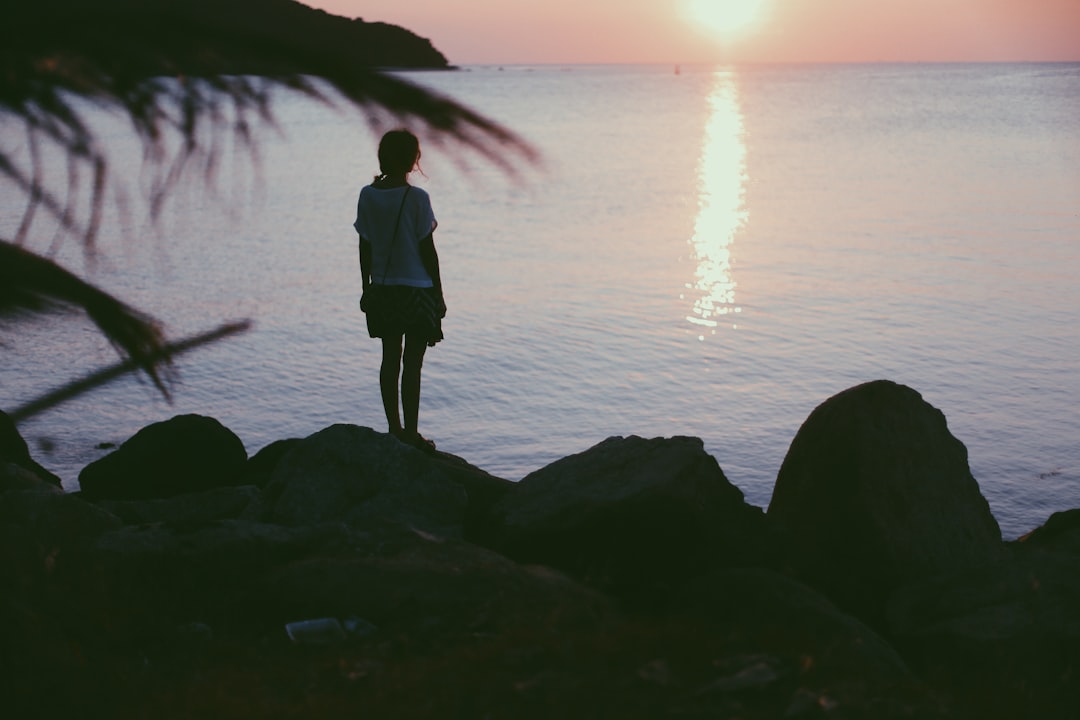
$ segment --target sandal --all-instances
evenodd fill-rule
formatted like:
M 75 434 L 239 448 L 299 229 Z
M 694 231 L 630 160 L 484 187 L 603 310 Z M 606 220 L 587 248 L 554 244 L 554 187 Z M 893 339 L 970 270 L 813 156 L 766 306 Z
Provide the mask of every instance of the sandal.
M 404 430 L 389 433 L 405 444 L 425 452 L 432 453 L 436 453 L 436 446 L 434 442 L 425 438 L 418 433 L 407 434 Z
M 434 442 L 424 437 L 417 432 L 407 443 L 424 452 L 435 454 L 436 450 L 436 446 Z

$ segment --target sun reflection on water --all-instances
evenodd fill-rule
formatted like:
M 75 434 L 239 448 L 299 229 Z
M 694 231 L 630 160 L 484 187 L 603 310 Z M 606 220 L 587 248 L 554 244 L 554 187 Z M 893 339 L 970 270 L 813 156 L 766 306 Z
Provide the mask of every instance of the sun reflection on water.
M 697 262 L 694 281 L 685 285 L 694 298 L 693 309 L 687 320 L 700 329 L 699 339 L 704 341 L 705 333 L 714 334 L 721 324 L 738 328 L 732 315 L 742 312 L 736 301 L 736 284 L 732 269 L 732 247 L 735 237 L 748 218 L 744 200 L 746 181 L 746 154 L 743 124 L 734 73 L 730 71 L 718 71 L 709 100 L 710 112 L 698 167 L 699 186 L 698 209 L 693 236 L 690 241 Z

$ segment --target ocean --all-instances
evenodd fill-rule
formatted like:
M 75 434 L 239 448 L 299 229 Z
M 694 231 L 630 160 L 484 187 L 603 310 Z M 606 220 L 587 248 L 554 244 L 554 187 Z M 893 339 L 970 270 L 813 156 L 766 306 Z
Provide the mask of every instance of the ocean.
M 1080 506 L 1080 64 L 787 65 L 783 66 L 481 66 L 452 72 L 403 74 L 505 124 L 531 142 L 543 159 L 511 176 L 460 148 L 427 144 L 416 183 L 432 195 L 447 302 L 446 339 L 426 355 L 420 429 L 443 449 L 510 481 L 615 435 L 698 436 L 748 502 L 765 508 L 788 446 L 808 414 L 832 394 L 880 377 L 908 385 L 945 414 L 1007 539 L 1035 528 L 1054 512 Z M 174 193 L 157 225 L 142 212 L 107 214 L 98 262 L 88 266 L 76 241 L 63 241 L 55 257 L 131 303 L 155 314 L 177 338 L 238 317 L 254 319 L 252 331 L 178 358 L 174 402 L 164 402 L 146 381 L 129 376 L 21 424 L 35 457 L 75 491 L 79 469 L 151 422 L 188 412 L 213 416 L 240 435 L 251 454 L 278 438 L 306 436 L 336 422 L 385 428 L 377 386 L 379 346 L 364 330 L 355 233 L 351 230 L 357 192 L 376 173 L 375 136 L 361 115 L 285 96 L 277 106 L 278 128 L 261 132 L 259 161 L 229 152 L 214 188 L 195 174 Z M 80 317 L 1 327 L 0 408 L 13 409 L 41 392 L 117 359 L 111 347 Z M 115 144 L 113 169 L 136 197 L 140 186 L 140 158 L 120 118 L 99 119 Z M 0 236 L 11 238 L 20 220 L 23 197 L 4 187 Z M 41 220 L 27 243 L 42 251 L 53 243 L 56 228 Z M 0 139 L 11 149 L 23 141 L 16 125 L 0 125 Z

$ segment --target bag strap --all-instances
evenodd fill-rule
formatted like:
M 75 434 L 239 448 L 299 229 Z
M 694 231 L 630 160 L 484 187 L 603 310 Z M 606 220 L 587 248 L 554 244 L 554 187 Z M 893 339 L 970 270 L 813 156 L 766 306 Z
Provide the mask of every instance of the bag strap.
M 398 233 L 401 217 L 408 194 L 411 189 L 411 185 L 406 185 L 395 223 L 393 236 L 389 247 L 386 265 L 379 284 L 384 284 L 392 259 L 394 247 Z

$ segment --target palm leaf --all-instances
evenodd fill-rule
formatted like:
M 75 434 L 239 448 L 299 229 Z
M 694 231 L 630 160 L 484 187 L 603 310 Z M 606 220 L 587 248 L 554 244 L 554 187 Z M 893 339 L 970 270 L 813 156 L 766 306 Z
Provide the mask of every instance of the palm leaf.
M 76 276 L 55 263 L 8 242 L 0 240 L 0 317 L 10 318 L 33 313 L 50 313 L 66 309 L 83 309 L 119 352 L 147 374 L 159 390 L 168 397 L 166 382 L 169 356 L 160 354 L 164 344 L 164 337 L 157 322 Z
M 370 49 L 349 40 L 359 22 L 335 18 L 288 0 L 17 0 L 7 3 L 0 39 L 0 127 L 21 126 L 26 143 L 0 145 L 0 176 L 27 199 L 14 241 L 0 243 L 0 315 L 24 317 L 73 308 L 84 309 L 121 354 L 146 373 L 167 397 L 168 346 L 156 320 L 123 303 L 24 246 L 40 211 L 59 225 L 59 235 L 79 238 L 88 261 L 93 261 L 103 205 L 113 178 L 105 142 L 87 119 L 91 111 L 117 111 L 128 118 L 143 150 L 152 218 L 157 216 L 173 187 L 188 170 L 200 169 L 211 181 L 227 139 L 240 144 L 256 158 L 258 129 L 274 125 L 273 100 L 282 91 L 302 94 L 317 101 L 359 110 L 376 131 L 391 122 L 410 126 L 438 145 L 472 151 L 511 174 L 519 163 L 536 161 L 536 152 L 513 132 L 456 102 L 371 67 Z M 43 157 L 56 148 L 67 158 L 66 177 L 54 179 Z M 392 45 L 416 40 L 409 34 L 379 27 Z

